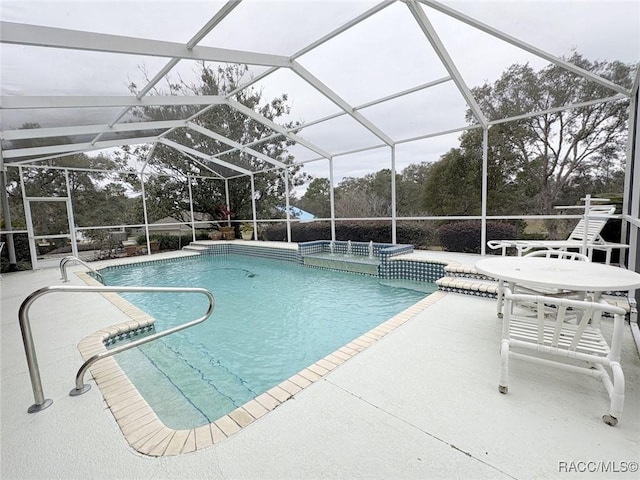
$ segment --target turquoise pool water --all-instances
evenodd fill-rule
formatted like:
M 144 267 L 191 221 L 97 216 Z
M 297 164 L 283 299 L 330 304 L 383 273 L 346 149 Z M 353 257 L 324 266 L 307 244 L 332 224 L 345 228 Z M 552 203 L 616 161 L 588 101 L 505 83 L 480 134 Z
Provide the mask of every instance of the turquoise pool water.
M 385 321 L 435 290 L 435 285 L 421 282 L 384 280 L 372 277 L 310 268 L 290 262 L 232 255 L 217 256 L 206 255 L 161 263 L 139 264 L 131 267 L 102 270 L 107 285 L 184 286 L 205 287 L 214 294 L 216 302 L 214 314 L 202 324 L 118 355 L 116 359 L 163 422 L 172 429 L 192 428 L 214 421 Z M 133 294 L 123 295 L 131 302 L 157 319 L 156 332 L 203 315 L 207 304 L 201 295 L 175 294 Z

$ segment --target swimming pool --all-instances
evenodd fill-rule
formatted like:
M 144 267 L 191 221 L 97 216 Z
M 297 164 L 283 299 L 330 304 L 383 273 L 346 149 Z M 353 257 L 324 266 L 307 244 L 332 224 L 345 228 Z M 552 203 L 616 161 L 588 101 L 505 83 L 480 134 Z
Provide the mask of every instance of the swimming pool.
M 196 286 L 209 289 L 216 297 L 216 307 L 210 319 L 195 327 L 118 355 L 116 360 L 165 425 L 175 429 L 193 428 L 214 421 L 334 351 L 435 291 L 436 286 L 422 282 L 383 280 L 373 277 L 309 268 L 296 263 L 260 258 L 231 255 L 204 255 L 168 262 L 141 264 L 102 271 L 107 285 Z M 200 315 L 207 306 L 186 295 L 157 295 L 129 294 L 126 299 L 156 318 L 156 330 L 162 330 Z

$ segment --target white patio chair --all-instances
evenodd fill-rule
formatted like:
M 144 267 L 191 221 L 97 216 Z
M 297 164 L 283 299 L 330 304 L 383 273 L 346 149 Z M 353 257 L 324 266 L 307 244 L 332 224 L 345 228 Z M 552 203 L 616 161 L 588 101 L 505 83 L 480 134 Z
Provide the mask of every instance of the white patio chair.
M 503 321 L 501 347 L 501 364 L 499 386 L 499 391 L 504 394 L 508 393 L 509 381 L 509 358 L 521 359 L 547 366 L 558 367 L 573 373 L 581 373 L 601 379 L 608 393 L 610 400 L 609 411 L 602 418 L 607 425 L 615 426 L 622 413 L 624 401 L 624 377 L 620 362 L 620 352 L 624 329 L 624 309 L 609 305 L 602 301 L 598 302 L 522 294 L 515 294 L 505 287 L 506 306 Z M 614 316 L 613 333 L 609 344 L 599 328 L 590 324 L 591 317 L 607 312 Z M 582 313 L 578 324 L 565 323 L 565 317 L 569 311 Z M 518 308 L 523 304 L 527 306 L 534 304 L 539 307 L 533 314 L 529 308 Z M 551 319 L 547 313 L 547 306 L 553 306 L 555 314 Z M 611 371 L 610 375 L 605 366 Z
M 580 253 L 558 250 L 537 250 L 524 255 L 527 257 L 540 257 L 561 260 L 590 261 L 589 257 Z M 564 296 L 573 295 L 576 293 L 569 291 L 556 289 L 552 290 L 544 290 L 541 288 L 535 289 L 531 287 L 521 285 L 510 282 L 508 286 L 512 293 L 525 293 L 537 295 Z M 504 303 L 503 298 L 504 282 L 500 279 L 497 294 L 497 313 L 500 318 L 502 315 Z

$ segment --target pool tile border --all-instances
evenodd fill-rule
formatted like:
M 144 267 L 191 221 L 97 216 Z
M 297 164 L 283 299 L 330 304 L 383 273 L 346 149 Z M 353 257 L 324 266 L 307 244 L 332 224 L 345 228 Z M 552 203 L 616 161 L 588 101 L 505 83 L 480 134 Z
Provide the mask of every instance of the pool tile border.
M 179 455 L 196 451 L 220 443 L 269 413 L 349 360 L 410 320 L 445 296 L 446 292 L 436 291 L 403 311 L 265 392 L 210 424 L 192 429 L 175 430 L 165 426 L 112 357 L 99 361 L 90 368 L 90 372 L 115 420 L 131 448 L 142 454 L 155 457 Z M 102 329 L 84 338 L 78 345 L 79 351 L 85 360 L 98 353 L 106 351 L 106 344 L 111 338 L 147 329 L 153 326 L 156 320 L 114 292 L 101 294 L 129 317 L 129 321 Z M 77 276 L 88 285 L 102 285 L 85 272 L 76 272 Z

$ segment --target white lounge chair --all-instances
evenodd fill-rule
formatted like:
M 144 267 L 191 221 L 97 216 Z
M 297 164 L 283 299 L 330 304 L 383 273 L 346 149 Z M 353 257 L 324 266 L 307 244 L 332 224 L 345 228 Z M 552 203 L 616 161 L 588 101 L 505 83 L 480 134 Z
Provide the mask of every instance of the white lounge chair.
M 601 379 L 606 389 L 610 399 L 609 411 L 602 418 L 607 425 L 615 426 L 622 413 L 624 402 L 624 377 L 620 361 L 620 352 L 624 329 L 624 309 L 609 305 L 602 301 L 598 302 L 522 294 L 514 294 L 505 287 L 505 314 L 503 320 L 501 348 L 501 364 L 499 386 L 499 391 L 504 394 L 508 393 L 509 381 L 509 358 L 521 359 L 547 366 L 558 367 L 573 373 L 582 373 Z M 591 318 L 606 312 L 614 316 L 613 331 L 610 344 L 599 328 L 590 323 Z M 580 321 L 576 324 L 564 322 L 568 311 L 580 312 Z M 555 306 L 553 318 L 549 317 L 547 306 Z M 528 307 L 533 303 L 538 307 L 533 313 Z M 519 308 L 524 304 L 527 308 Z M 606 368 L 611 371 L 611 376 Z
M 592 259 L 594 251 L 604 251 L 606 256 L 605 263 L 610 264 L 612 250 L 628 248 L 628 245 L 617 243 L 607 242 L 601 236 L 601 232 L 608 220 L 607 216 L 615 213 L 615 206 L 609 205 L 595 205 L 590 207 L 587 213 L 577 224 L 566 240 L 541 240 L 537 241 L 517 240 L 492 240 L 487 242 L 488 247 L 495 250 L 501 248 L 503 257 L 509 248 L 514 248 L 519 257 L 532 250 L 542 249 L 567 251 L 572 250 L 582 251 L 586 246 L 586 252 L 580 252 Z

